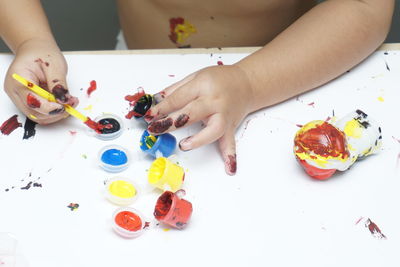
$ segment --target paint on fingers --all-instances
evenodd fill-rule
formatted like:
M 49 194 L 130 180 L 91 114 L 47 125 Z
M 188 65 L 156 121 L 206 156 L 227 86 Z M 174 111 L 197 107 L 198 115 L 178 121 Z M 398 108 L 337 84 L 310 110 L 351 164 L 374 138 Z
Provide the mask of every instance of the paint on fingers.
M 38 98 L 36 98 L 33 94 L 29 93 L 27 96 L 27 105 L 31 108 L 39 108 L 41 107 L 41 103 Z
M 185 125 L 189 120 L 189 116 L 186 114 L 180 114 L 182 115 L 178 115 L 180 116 L 175 120 L 174 125 L 177 128 L 179 128 Z
M 158 134 L 162 133 L 166 131 L 171 127 L 173 123 L 173 119 L 171 118 L 167 118 L 165 119 L 161 119 L 154 121 L 153 122 L 149 124 L 148 129 L 149 132 L 153 133 Z
M 225 164 L 226 171 L 229 175 L 233 175 L 236 174 L 237 168 L 237 163 L 236 154 L 231 154 L 233 155 L 229 155 L 226 157 Z
M 66 103 L 68 100 L 67 96 L 68 92 L 68 90 L 64 88 L 61 84 L 58 84 L 53 87 L 52 91 L 56 99 L 60 100 L 62 103 Z

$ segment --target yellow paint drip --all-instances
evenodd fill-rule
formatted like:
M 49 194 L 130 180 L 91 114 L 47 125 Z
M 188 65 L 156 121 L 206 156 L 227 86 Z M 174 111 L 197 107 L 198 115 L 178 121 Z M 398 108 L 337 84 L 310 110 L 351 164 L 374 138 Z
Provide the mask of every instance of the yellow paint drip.
M 135 196 L 136 194 L 136 190 L 134 186 L 130 183 L 126 181 L 122 180 L 118 180 L 111 183 L 108 190 L 113 195 L 122 198 L 131 198 Z
M 384 102 L 384 98 L 381 96 L 380 95 L 377 99 L 379 100 L 377 101 Z
M 84 108 L 84 110 L 91 111 L 93 109 L 93 105 L 88 105 L 88 106 Z
M 353 119 L 349 121 L 348 121 L 345 126 L 344 129 L 344 133 L 348 136 L 355 138 L 361 138 L 362 136 L 363 130 L 362 126 L 357 120 Z
M 186 21 L 182 24 L 177 24 L 175 27 L 174 32 L 176 33 L 177 39 L 177 43 L 184 43 L 187 38 L 192 34 L 197 32 L 196 28 L 190 23 L 189 22 L 185 20 Z

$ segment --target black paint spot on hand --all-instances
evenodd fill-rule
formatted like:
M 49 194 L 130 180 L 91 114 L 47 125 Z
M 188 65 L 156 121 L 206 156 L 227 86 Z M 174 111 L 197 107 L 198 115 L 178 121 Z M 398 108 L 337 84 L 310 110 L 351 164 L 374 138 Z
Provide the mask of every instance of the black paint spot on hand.
M 67 98 L 66 94 L 68 93 L 68 90 L 63 87 L 62 85 L 58 84 L 55 86 L 54 86 L 52 91 L 56 99 L 60 100 L 63 103 L 67 102 Z
M 37 123 L 31 120 L 27 117 L 24 126 L 24 132 L 23 139 L 28 139 L 35 136 L 36 132 L 35 128 Z
M 116 132 L 120 130 L 120 124 L 116 119 L 110 118 L 106 118 L 99 120 L 98 123 L 104 126 L 110 125 L 112 127 L 105 127 L 99 131 L 103 134 L 108 134 Z

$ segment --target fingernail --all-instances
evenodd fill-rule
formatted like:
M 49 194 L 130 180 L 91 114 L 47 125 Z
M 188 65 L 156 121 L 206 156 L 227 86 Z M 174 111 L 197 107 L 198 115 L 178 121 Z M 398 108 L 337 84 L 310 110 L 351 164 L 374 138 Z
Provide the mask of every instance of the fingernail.
M 182 114 L 175 120 L 174 124 L 176 128 L 182 127 L 183 126 L 188 122 L 189 118 L 190 117 L 186 114 Z
M 166 131 L 172 126 L 173 122 L 172 118 L 169 118 L 165 119 L 161 119 L 154 121 L 149 124 L 148 129 L 149 132 L 158 134 L 162 133 Z
M 58 108 L 56 109 L 55 109 L 49 112 L 49 115 L 54 115 L 64 112 L 64 108 Z
M 226 172 L 228 175 L 232 175 L 236 174 L 237 169 L 237 165 L 236 154 L 232 154 L 234 155 L 228 155 L 226 159 L 225 160 L 225 168 Z
M 165 97 L 165 93 L 166 92 L 162 91 L 158 93 L 154 95 L 153 94 L 153 98 L 155 102 L 155 104 L 159 104 L 158 103 L 162 102 Z
M 184 151 L 188 151 L 192 149 L 192 144 L 191 140 L 192 136 L 188 136 L 190 137 L 187 137 L 183 139 L 179 142 L 179 146 L 180 150 Z
M 58 84 L 57 85 L 53 87 L 52 91 L 56 99 L 60 100 L 62 103 L 66 103 L 67 102 L 67 98 L 66 94 L 68 93 L 68 90 L 63 87 L 62 85 Z

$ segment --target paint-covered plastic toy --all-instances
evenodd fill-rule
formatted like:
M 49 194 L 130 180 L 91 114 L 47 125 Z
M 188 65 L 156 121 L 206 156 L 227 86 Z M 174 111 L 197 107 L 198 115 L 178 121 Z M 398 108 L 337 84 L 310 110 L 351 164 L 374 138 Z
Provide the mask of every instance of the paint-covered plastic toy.
M 103 125 L 112 125 L 111 129 L 105 128 L 104 128 L 102 133 L 98 133 L 93 131 L 94 135 L 99 139 L 104 140 L 112 140 L 118 138 L 122 133 L 124 129 L 124 127 L 122 119 L 118 116 L 113 114 L 107 114 L 109 113 L 101 115 L 95 118 L 94 121 Z
M 149 170 L 148 175 L 148 180 L 151 185 L 160 189 L 165 190 L 170 190 L 174 192 L 180 189 L 183 183 L 185 175 L 183 168 L 172 162 L 167 158 L 163 157 L 160 157 L 154 160 Z
M 186 200 L 181 198 L 185 193 L 182 189 L 174 193 L 170 191 L 165 191 L 158 199 L 154 211 L 154 215 L 157 220 L 174 228 L 181 229 L 185 227 L 191 216 L 193 208 L 191 203 Z
M 115 232 L 123 237 L 128 238 L 133 238 L 137 237 L 142 234 L 143 230 L 146 225 L 144 218 L 138 211 L 132 208 L 128 207 L 119 208 L 113 213 L 113 217 L 112 226 Z
M 168 157 L 173 154 L 176 148 L 177 143 L 176 138 L 172 135 L 168 133 L 163 134 L 156 136 L 150 135 L 146 129 L 142 135 L 140 141 L 140 146 L 141 150 L 149 154 L 155 158 L 160 157 Z
M 153 96 L 144 92 L 143 88 L 139 87 L 137 93 L 133 95 L 129 95 L 125 96 L 125 100 L 129 101 L 130 109 L 127 115 L 126 114 L 126 118 L 131 119 L 133 116 L 137 119 L 142 118 L 146 113 L 155 103 Z
M 298 161 L 309 175 L 315 179 L 324 180 L 332 176 L 337 170 L 342 171 L 346 170 L 357 160 L 377 152 L 381 145 L 381 129 L 378 124 L 369 118 L 368 115 L 360 110 L 356 110 L 334 124 L 326 121 L 313 121 L 306 124 L 296 133 L 294 140 L 294 153 Z
M 125 206 L 129 205 L 133 203 L 137 197 L 138 193 L 138 188 L 132 180 L 122 177 L 114 177 L 107 181 L 105 187 L 105 191 L 106 197 L 109 201 L 113 203 L 121 206 Z
M 130 162 L 130 158 L 128 150 L 121 146 L 115 145 L 109 145 L 104 147 L 100 150 L 98 154 L 98 158 L 99 166 L 103 168 L 105 171 L 113 173 L 125 171 L 129 166 Z

